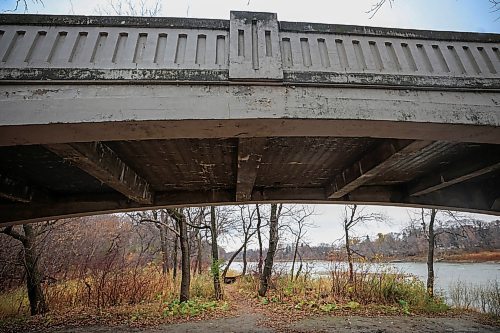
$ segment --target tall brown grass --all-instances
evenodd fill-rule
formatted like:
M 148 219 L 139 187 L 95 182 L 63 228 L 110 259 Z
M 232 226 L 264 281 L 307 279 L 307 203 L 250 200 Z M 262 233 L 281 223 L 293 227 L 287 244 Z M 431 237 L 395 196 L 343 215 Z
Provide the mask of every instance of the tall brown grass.
M 85 276 L 43 285 L 50 311 L 64 311 L 68 309 L 83 307 L 97 309 L 121 305 L 130 305 L 148 303 L 163 305 L 177 300 L 180 283 L 179 278 L 175 279 L 170 275 L 162 274 L 161 267 L 154 265 L 149 265 L 144 268 L 117 271 L 101 270 L 94 270 Z M 19 287 L 0 295 L 0 318 L 23 315 L 27 315 L 30 311 L 26 292 L 24 287 Z M 191 292 L 192 298 L 209 301 L 213 296 L 213 287 L 211 278 L 208 273 L 200 275 L 193 273 L 191 283 Z
M 482 262 L 495 261 L 500 261 L 500 251 L 482 251 L 480 252 L 474 253 L 452 254 L 448 255 L 445 260 L 458 261 Z
M 446 311 L 448 308 L 441 298 L 437 297 L 432 299 L 428 297 L 424 283 L 415 277 L 406 275 L 392 269 L 374 271 L 369 269 L 369 264 L 357 266 L 355 272 L 353 280 L 349 281 L 349 272 L 343 267 L 334 265 L 329 275 L 311 277 L 307 275 L 291 280 L 287 274 L 274 274 L 270 282 L 270 293 L 265 301 L 295 304 L 299 306 L 305 303 L 319 307 L 323 304 L 349 305 L 349 307 L 361 305 L 371 305 L 395 307 L 407 314 L 411 311 L 428 313 Z M 256 292 L 259 286 L 259 279 L 255 276 L 248 276 L 241 280 L 240 287 L 251 294 Z

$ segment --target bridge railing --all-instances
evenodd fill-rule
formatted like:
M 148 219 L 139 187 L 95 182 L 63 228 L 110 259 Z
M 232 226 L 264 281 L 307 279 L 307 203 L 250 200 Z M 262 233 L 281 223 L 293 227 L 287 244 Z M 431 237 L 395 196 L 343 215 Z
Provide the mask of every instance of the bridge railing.
M 416 86 L 428 87 L 497 89 L 500 69 L 500 35 L 489 34 L 424 31 L 291 22 L 279 22 L 275 13 L 232 12 L 230 20 L 214 20 L 167 18 L 144 18 L 14 15 L 0 15 L 0 79 L 5 80 L 135 80 L 188 81 L 265 80 L 313 84 Z
M 2 61 L 2 67 L 31 68 L 77 68 L 102 69 L 228 69 L 227 31 L 223 30 L 193 29 L 175 29 L 118 27 L 90 27 L 86 26 L 76 27 L 52 26 L 3 26 L 0 35 L 2 39 L 0 53 Z
M 322 33 L 319 29 L 310 33 L 304 26 L 302 31 L 292 30 L 290 25 L 285 22 L 280 33 L 284 70 L 303 71 L 369 73 L 375 74 L 380 73 L 396 75 L 401 74 L 411 75 L 415 74 L 441 76 L 495 77 L 499 70 L 500 52 L 496 43 L 490 38 L 482 42 L 479 33 L 476 41 L 465 39 L 474 37 L 467 34 L 440 33 L 439 39 L 425 38 L 425 32 L 418 34 L 398 37 L 394 30 L 385 29 L 374 33 L 353 33 L 349 34 L 331 33 L 335 28 L 329 29 L 328 33 Z M 432 33 L 428 32 L 430 38 Z

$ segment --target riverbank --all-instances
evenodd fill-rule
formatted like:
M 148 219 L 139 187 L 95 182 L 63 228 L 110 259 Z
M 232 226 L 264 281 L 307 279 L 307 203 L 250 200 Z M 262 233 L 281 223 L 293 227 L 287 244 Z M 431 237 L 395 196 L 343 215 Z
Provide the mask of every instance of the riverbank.
M 377 320 L 385 325 L 385 318 L 396 318 L 393 326 L 380 326 L 380 330 L 387 332 L 400 332 L 411 331 L 405 326 L 400 326 L 399 322 L 412 318 L 407 325 L 421 325 L 430 321 L 447 332 L 458 324 L 477 332 L 491 332 L 486 329 L 478 331 L 479 324 L 500 327 L 498 303 L 483 302 L 490 316 L 473 311 L 449 308 L 481 309 L 469 304 L 477 289 L 481 295 L 492 295 L 485 286 L 498 289 L 492 281 L 500 281 L 500 264 L 458 264 L 436 263 L 436 286 L 434 299 L 428 296 L 422 276 L 426 271 L 426 263 L 354 264 L 354 275 L 351 280 L 345 263 L 317 262 L 305 262 L 299 277 L 289 275 L 291 262 L 277 262 L 274 266 L 274 272 L 266 297 L 257 297 L 260 279 L 252 274 L 237 278 L 234 284 L 224 286 L 225 301 L 213 302 L 213 292 L 212 277 L 207 273 L 193 275 L 191 283 L 191 301 L 179 304 L 177 291 L 180 283 L 178 279 L 167 285 L 150 285 L 140 302 L 132 303 L 124 291 L 120 291 L 121 302 L 99 304 L 92 302 L 94 294 L 79 294 L 75 279 L 46 285 L 46 293 L 51 312 L 42 316 L 28 317 L 25 292 L 22 288 L 0 295 L 0 332 L 113 332 L 118 330 L 126 332 L 159 332 L 163 329 L 172 332 L 200 332 L 211 328 L 236 332 L 317 332 L 333 330 L 343 332 L 339 326 L 352 327 L 347 332 L 356 332 L 356 328 L 366 324 L 377 328 Z M 458 278 L 463 282 L 458 290 L 458 303 L 446 296 L 446 285 Z M 141 287 L 146 282 L 153 283 L 155 275 L 147 269 L 138 275 Z M 131 289 L 132 281 L 125 279 L 119 284 Z M 158 283 L 166 280 L 159 272 L 157 278 Z M 467 304 L 460 304 L 463 295 L 467 295 Z M 358 318 L 354 326 L 349 326 L 354 317 Z M 261 316 L 250 318 L 248 314 Z M 436 322 L 429 318 L 440 318 Z M 244 326 L 248 330 L 237 330 Z M 326 327 L 323 321 L 330 322 Z M 115 288 L 116 283 L 108 285 Z
M 336 332 L 340 333 L 373 332 L 396 333 L 417 331 L 422 333 L 473 332 L 494 333 L 500 330 L 499 322 L 489 321 L 487 317 L 474 312 L 469 312 L 449 310 L 445 313 L 430 315 L 405 314 L 387 313 L 375 307 L 346 308 L 328 312 L 319 312 L 287 306 L 283 303 L 271 302 L 263 302 L 261 298 L 250 297 L 241 290 L 240 285 L 225 286 L 224 294 L 231 309 L 222 313 L 213 313 L 204 316 L 181 318 L 174 321 L 160 322 L 145 321 L 139 317 L 134 322 L 123 318 L 114 321 L 111 316 L 91 317 L 86 321 L 82 319 L 76 322 L 70 320 L 62 321 L 55 325 L 50 325 L 49 322 L 58 322 L 57 317 L 47 318 L 43 317 L 27 322 L 22 325 L 0 328 L 0 332 L 17 332 L 26 331 L 66 333 L 107 333 L 116 332 L 135 333 L 139 332 L 148 333 L 158 333 L 162 332 L 181 333 L 229 332 L 238 333 L 289 333 Z
M 442 257 L 442 261 L 448 262 L 463 263 L 500 263 L 500 251 L 481 251 L 483 252 L 456 254 L 452 254 Z
M 466 252 L 463 253 L 453 252 L 442 253 L 436 252 L 435 257 L 435 262 L 454 263 L 491 263 L 500 264 L 500 250 L 496 250 L 492 251 Z M 406 263 L 404 262 L 412 263 L 416 262 L 420 263 L 424 263 L 427 261 L 427 257 L 424 253 L 420 255 L 410 256 L 381 256 L 371 259 L 363 259 L 362 262 L 387 263 Z M 314 258 L 312 259 L 306 257 L 302 258 L 304 262 L 327 261 L 332 261 L 328 257 L 321 259 Z M 275 262 L 288 262 L 291 260 L 275 260 Z M 333 261 L 343 260 L 341 257 Z M 240 262 L 239 260 L 234 262 Z
M 500 264 L 500 251 L 479 251 L 481 252 L 457 253 L 437 253 L 435 257 L 435 262 L 454 263 L 491 263 Z M 427 255 L 419 255 L 417 256 L 404 256 L 406 257 L 397 256 L 385 257 L 377 258 L 376 262 L 386 263 L 403 262 L 414 262 L 427 263 Z

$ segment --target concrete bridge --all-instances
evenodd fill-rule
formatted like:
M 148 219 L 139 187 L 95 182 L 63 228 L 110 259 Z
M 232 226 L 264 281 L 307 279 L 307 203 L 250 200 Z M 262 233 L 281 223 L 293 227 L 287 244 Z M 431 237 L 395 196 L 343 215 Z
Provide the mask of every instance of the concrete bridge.
M 260 202 L 355 203 L 447 208 L 500 215 L 500 35 L 410 30 L 278 21 L 275 13 L 231 12 L 230 20 L 163 18 L 0 15 L 0 224 L 5 225 L 54 218 L 170 206 Z

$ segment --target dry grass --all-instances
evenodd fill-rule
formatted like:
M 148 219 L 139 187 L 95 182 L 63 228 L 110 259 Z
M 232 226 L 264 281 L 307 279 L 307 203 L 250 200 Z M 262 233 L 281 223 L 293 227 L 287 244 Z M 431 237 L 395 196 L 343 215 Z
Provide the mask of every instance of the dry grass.
M 446 257 L 446 260 L 455 261 L 477 262 L 500 261 L 500 251 L 480 251 L 482 252 L 472 253 L 456 254 L 452 254 Z
M 496 317 L 500 319 L 500 282 L 496 280 L 494 281 L 490 281 L 484 285 L 476 285 L 459 282 L 450 285 L 450 297 L 454 307 L 468 310 L 473 309 Z
M 149 304 L 150 309 L 156 307 L 160 314 L 170 304 L 178 298 L 180 279 L 175 279 L 170 275 L 164 275 L 156 266 L 147 266 L 146 268 L 137 270 L 128 270 L 115 272 L 103 271 L 95 271 L 84 277 L 44 285 L 44 290 L 47 302 L 52 313 L 79 308 L 100 310 L 112 307 L 123 306 L 129 306 L 141 304 Z M 25 287 L 20 287 L 0 295 L 0 318 L 27 316 L 29 312 L 29 305 Z M 212 278 L 207 274 L 193 274 L 191 280 L 191 297 L 198 302 L 203 303 L 211 302 L 213 295 Z
M 140 327 L 179 322 L 196 319 L 225 317 L 232 314 L 232 310 L 226 301 L 213 301 L 213 279 L 208 273 L 200 275 L 194 273 L 191 278 L 191 300 L 184 303 L 178 302 L 179 279 L 173 279 L 171 275 L 165 275 L 155 266 L 150 265 L 143 269 L 118 271 L 95 271 L 82 278 L 63 281 L 43 286 L 50 310 L 48 314 L 41 316 L 29 316 L 29 304 L 24 286 L 19 288 L 0 294 L 0 332 L 16 332 L 46 329 L 55 329 L 59 327 L 74 327 L 92 325 L 101 325 L 109 327 L 125 326 Z
M 303 310 L 323 312 L 340 311 L 350 311 L 362 309 L 375 309 L 390 314 L 431 313 L 436 313 L 448 310 L 448 306 L 439 298 L 430 299 L 427 295 L 425 286 L 419 279 L 388 270 L 372 273 L 366 268 L 357 270 L 353 280 L 349 282 L 349 274 L 345 270 L 334 268 L 329 276 L 323 276 L 315 278 L 307 278 L 303 276 L 291 282 L 289 275 L 274 275 L 271 281 L 268 296 L 260 300 L 265 304 L 284 304 L 297 310 Z M 240 288 L 250 295 L 255 295 L 259 285 L 259 278 L 248 276 L 238 282 Z

